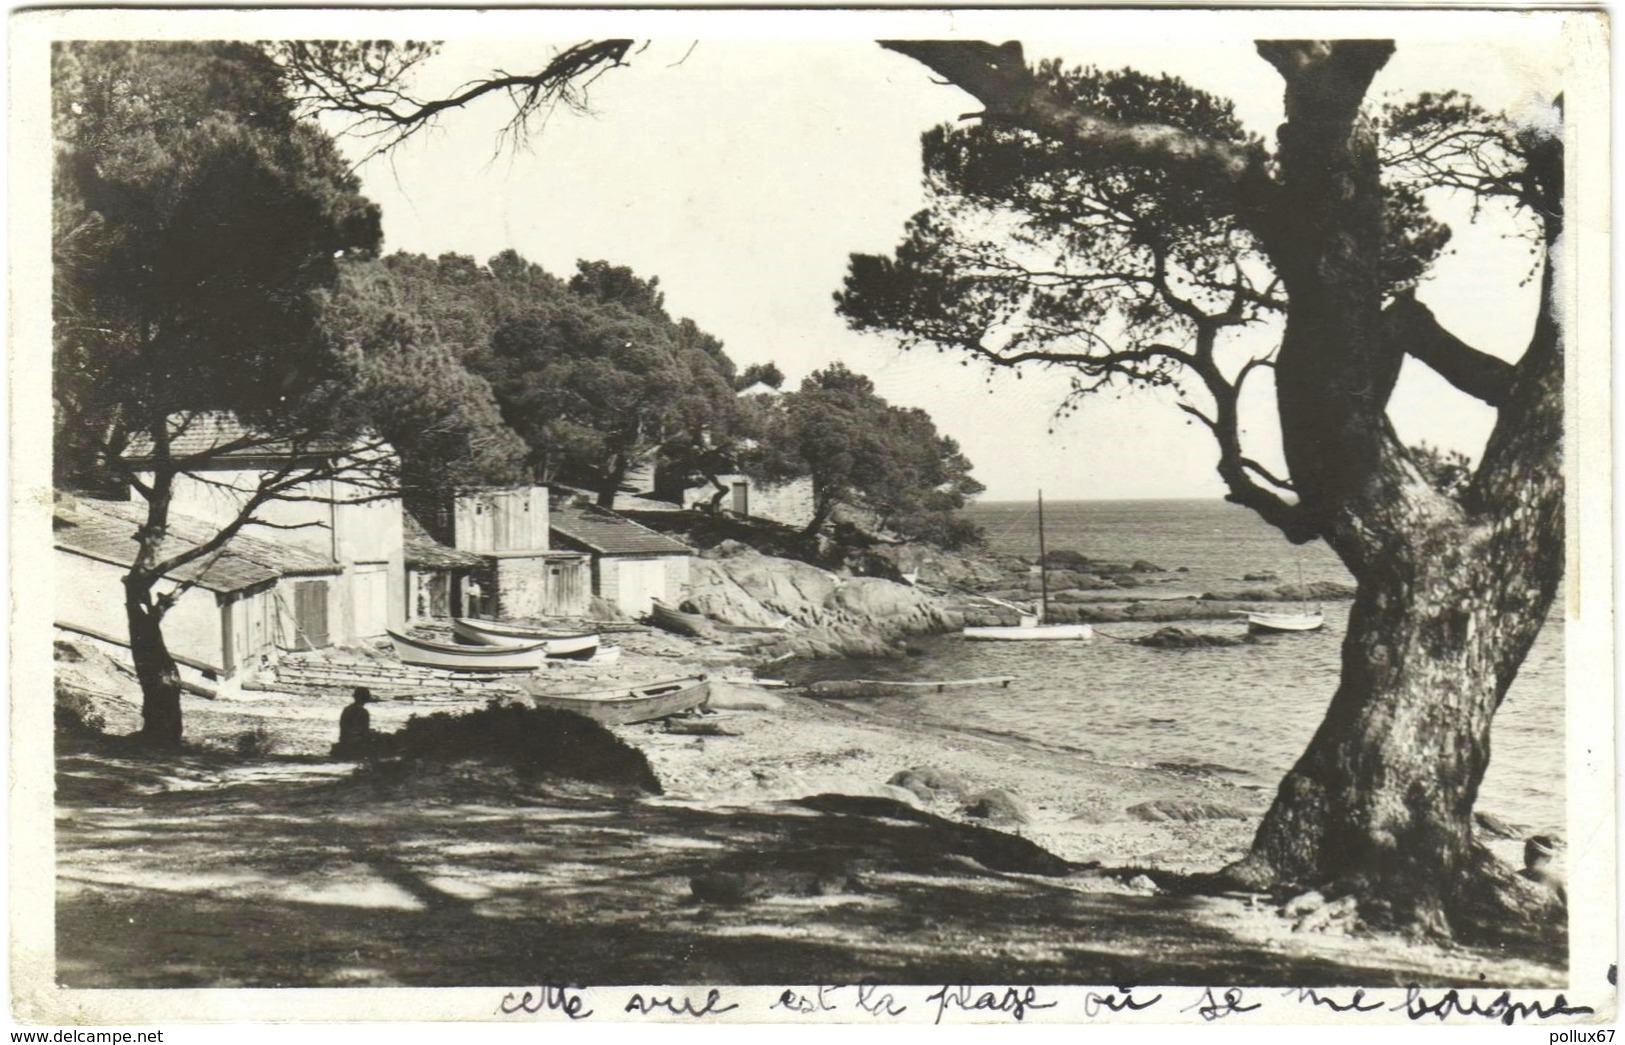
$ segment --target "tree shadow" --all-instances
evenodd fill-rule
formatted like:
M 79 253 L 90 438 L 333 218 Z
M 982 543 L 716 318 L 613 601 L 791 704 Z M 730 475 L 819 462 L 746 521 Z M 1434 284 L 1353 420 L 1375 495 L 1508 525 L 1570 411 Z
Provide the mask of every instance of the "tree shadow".
M 1358 941 L 1313 950 L 1270 945 L 1268 911 L 1250 915 L 1238 902 L 1194 894 L 1130 895 L 1120 883 L 1124 873 L 1070 868 L 951 822 L 859 798 L 717 809 L 560 782 L 525 783 L 483 766 L 456 767 L 416 788 L 385 785 L 362 774 L 305 781 L 274 776 L 236 782 L 224 764 L 194 762 L 159 769 L 86 753 L 59 760 L 58 977 L 67 987 L 604 985 L 666 983 L 1211 983 L 1294 986 L 1383 985 L 1484 986 L 1475 974 Z M 1497 987 L 1559 984 L 1561 968 L 1489 957 L 1477 965 L 1506 977 Z M 698 902 L 695 879 L 717 874 L 762 887 L 732 904 Z M 163 790 L 161 776 L 188 786 Z

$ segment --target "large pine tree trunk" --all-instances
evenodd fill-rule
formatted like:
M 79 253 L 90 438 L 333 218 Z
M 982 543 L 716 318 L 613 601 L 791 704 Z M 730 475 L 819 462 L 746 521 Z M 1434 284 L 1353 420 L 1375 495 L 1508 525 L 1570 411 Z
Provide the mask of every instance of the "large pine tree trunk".
M 1492 720 L 1549 611 L 1563 566 L 1562 351 L 1550 264 L 1537 325 L 1471 487 L 1456 499 L 1437 492 L 1406 456 L 1384 414 L 1405 347 L 1383 333 L 1377 265 L 1382 235 L 1381 197 L 1371 133 L 1356 114 L 1366 83 L 1385 58 L 1378 45 L 1277 42 L 1259 48 L 1286 78 L 1288 123 L 1281 129 L 1281 170 L 1294 221 L 1267 230 L 1266 241 L 1292 302 L 1276 371 L 1285 454 L 1304 510 L 1359 583 L 1343 648 L 1341 680 L 1323 723 L 1280 788 L 1247 856 L 1230 874 L 1252 885 L 1328 886 L 1373 900 L 1366 912 L 1374 918 L 1449 933 L 1451 911 L 1474 899 L 1473 807 L 1490 757 Z
M 1419 520 L 1417 528 L 1381 562 L 1362 574 L 1343 647 L 1341 679 L 1325 718 L 1302 757 L 1283 781 L 1246 860 L 1232 871 L 1254 884 L 1330 887 L 1377 901 L 1374 920 L 1413 924 L 1448 934 L 1450 909 L 1474 899 L 1472 811 L 1490 758 L 1492 720 L 1549 610 L 1557 579 L 1542 546 L 1555 545 L 1560 563 L 1562 526 L 1523 525 L 1514 539 L 1504 525 L 1428 524 Z

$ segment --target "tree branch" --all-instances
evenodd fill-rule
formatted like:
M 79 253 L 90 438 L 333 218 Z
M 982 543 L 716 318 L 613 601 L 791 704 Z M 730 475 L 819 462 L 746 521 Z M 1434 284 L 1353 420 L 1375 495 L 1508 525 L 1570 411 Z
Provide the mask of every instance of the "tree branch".
M 1276 487 L 1290 491 L 1294 489 L 1290 482 L 1276 476 L 1253 459 L 1243 456 L 1238 459 L 1239 465 L 1257 474 Z
M 407 73 L 435 50 L 430 45 L 408 45 L 393 53 L 358 52 L 350 45 L 302 41 L 271 46 L 282 62 L 295 100 L 308 112 L 348 115 L 359 118 L 349 133 L 380 140 L 368 157 L 389 151 L 448 110 L 462 108 L 493 92 L 508 95 L 515 111 L 502 135 L 517 140 L 524 138 L 526 121 L 559 102 L 582 107 L 580 92 L 605 71 L 622 65 L 634 42 L 629 39 L 584 41 L 555 54 L 538 72 L 519 74 L 496 73 L 468 84 L 448 96 L 425 101 L 410 97 L 403 88 Z
M 1440 325 L 1429 308 L 1416 300 L 1413 294 L 1407 293 L 1398 297 L 1383 313 L 1385 335 L 1392 345 L 1424 363 L 1459 390 L 1497 408 L 1505 403 L 1514 372 L 1513 364 L 1470 347 Z
M 1123 124 L 1062 103 L 1041 88 L 1025 62 L 1022 45 L 1014 40 L 1001 45 L 968 41 L 882 40 L 879 45 L 920 62 L 981 102 L 986 110 L 975 115 L 985 120 L 1011 123 L 1058 139 L 1096 149 L 1116 162 L 1197 168 L 1222 181 L 1238 185 L 1248 171 L 1263 164 L 1263 154 L 1259 146 L 1215 141 L 1172 126 L 1156 124 Z

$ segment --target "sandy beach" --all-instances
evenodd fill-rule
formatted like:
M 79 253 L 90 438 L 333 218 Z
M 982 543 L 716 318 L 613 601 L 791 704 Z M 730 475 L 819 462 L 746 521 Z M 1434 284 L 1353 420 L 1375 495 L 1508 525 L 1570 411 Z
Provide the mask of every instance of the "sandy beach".
M 625 983 L 1068 982 L 1206 983 L 1321 984 L 1550 986 L 1562 982 L 1561 961 L 1323 930 L 1283 917 L 1270 897 L 1193 895 L 1184 875 L 1216 870 L 1243 852 L 1270 796 L 1190 766 L 1181 772 L 1107 765 L 993 736 L 933 730 L 867 711 L 862 701 L 818 701 L 790 691 L 719 680 L 707 719 L 727 736 L 669 733 L 660 722 L 616 728 L 616 734 L 648 756 L 664 794 L 643 797 L 565 781 L 522 781 L 496 767 L 468 765 L 394 784 L 327 756 L 345 697 L 248 692 L 218 699 L 185 698 L 189 755 L 154 763 L 99 742 L 61 741 L 58 754 L 58 976 L 67 986 L 496 985 L 523 982 Z M 656 633 L 616 636 L 625 653 L 613 667 L 569 666 L 552 671 L 562 687 L 705 672 L 739 680 L 749 667 L 738 651 Z M 373 729 L 393 732 L 415 714 L 479 708 L 478 696 L 374 704 Z M 112 734 L 135 727 L 134 689 L 98 702 Z M 260 735 L 254 754 L 239 752 L 240 736 Z

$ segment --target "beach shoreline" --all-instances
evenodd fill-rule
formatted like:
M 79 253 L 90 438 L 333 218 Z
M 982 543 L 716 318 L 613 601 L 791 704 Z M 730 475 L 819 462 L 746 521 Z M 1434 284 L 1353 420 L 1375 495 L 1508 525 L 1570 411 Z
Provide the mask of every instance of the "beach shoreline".
M 92 742 L 58 746 L 58 974 L 67 986 L 469 985 L 510 979 L 594 983 L 989 982 L 1154 982 L 1356 983 L 1379 967 L 1398 982 L 1540 986 L 1563 982 L 1559 963 L 1378 936 L 1296 931 L 1269 896 L 1185 896 L 1181 885 L 1242 855 L 1271 796 L 1212 767 L 1123 767 L 1008 737 L 926 725 L 852 701 L 822 700 L 749 682 L 752 658 L 726 646 L 652 632 L 617 635 L 624 652 L 614 666 L 563 665 L 548 672 L 567 688 L 706 672 L 714 678 L 710 736 L 668 731 L 660 721 L 614 728 L 650 761 L 664 794 L 636 798 L 563 782 L 527 784 L 473 765 L 419 777 L 405 790 L 384 788 L 359 767 L 328 756 L 346 696 L 260 692 L 184 700 L 190 751 L 171 762 L 144 762 Z M 373 704 L 373 729 L 392 733 L 414 714 L 479 709 L 486 699 L 474 694 Z M 109 734 L 138 722 L 139 699 L 127 690 L 121 708 L 103 701 Z M 700 897 L 718 882 L 744 890 L 734 902 Z M 244 755 L 240 737 L 258 732 L 264 748 Z

